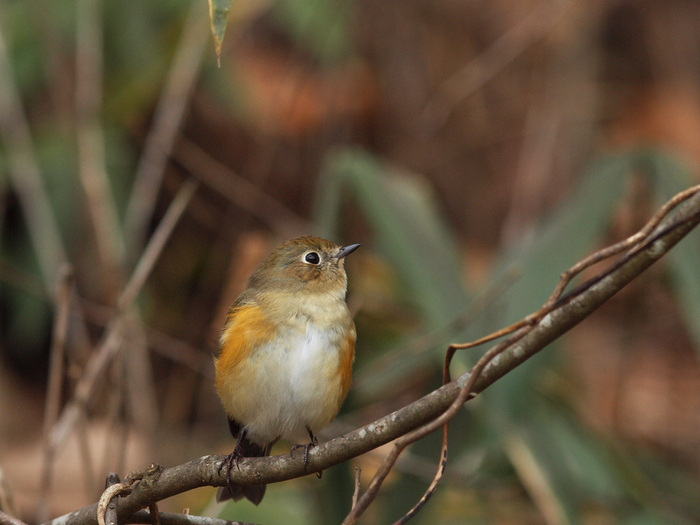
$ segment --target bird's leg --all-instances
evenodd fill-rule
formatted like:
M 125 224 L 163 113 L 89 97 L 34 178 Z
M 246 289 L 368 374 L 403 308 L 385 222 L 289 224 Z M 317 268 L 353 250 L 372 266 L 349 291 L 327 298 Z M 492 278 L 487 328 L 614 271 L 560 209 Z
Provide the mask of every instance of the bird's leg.
M 236 444 L 232 452 L 228 455 L 226 459 L 221 465 L 219 472 L 223 467 L 225 463 L 227 470 L 227 485 L 230 489 L 231 485 L 231 481 L 230 476 L 234 461 L 236 466 L 240 471 L 239 462 L 240 458 L 243 457 L 242 447 L 243 449 L 242 443 L 245 438 L 247 433 L 245 428 L 243 428 L 239 431 Z
M 297 444 L 292 446 L 289 454 L 293 456 L 294 451 L 299 448 L 304 448 L 304 464 L 305 470 L 308 463 L 308 457 L 309 449 L 317 445 L 318 445 L 318 440 L 308 425 L 306 425 L 306 429 L 308 433 L 310 438 L 310 442 L 308 444 L 304 445 Z M 322 475 L 322 471 L 315 474 L 320 479 Z

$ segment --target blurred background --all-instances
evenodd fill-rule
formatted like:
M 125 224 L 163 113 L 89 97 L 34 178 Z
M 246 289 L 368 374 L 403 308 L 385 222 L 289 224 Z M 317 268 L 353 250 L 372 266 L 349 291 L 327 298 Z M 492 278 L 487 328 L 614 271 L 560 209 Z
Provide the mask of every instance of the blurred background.
M 218 66 L 205 0 L 0 2 L 0 508 L 32 523 L 97 502 L 108 471 L 125 474 L 155 462 L 169 467 L 209 453 L 228 454 L 234 445 L 213 387 L 213 354 L 226 311 L 261 258 L 287 237 L 311 233 L 363 247 L 348 260 L 349 296 L 359 335 L 353 388 L 338 420 L 320 436 L 325 440 L 385 415 L 439 386 L 445 347 L 482 336 L 539 308 L 564 269 L 594 250 L 632 234 L 674 193 L 698 182 L 700 150 L 700 3 L 694 0 L 643 1 L 503 0 L 234 0 Z M 438 490 L 414 523 L 555 524 L 700 523 L 700 239 L 698 232 L 568 335 L 472 400 L 451 427 L 448 470 Z M 213 488 L 199 489 L 161 503 L 159 508 L 261 523 L 339 523 L 350 507 L 354 466 L 361 466 L 364 489 L 386 451 L 379 450 L 315 476 L 270 486 L 263 504 L 215 505 Z M 363 522 L 387 524 L 404 514 L 422 494 L 436 470 L 440 435 L 423 439 L 405 452 Z M 451 373 L 464 373 L 481 350 L 457 356 Z

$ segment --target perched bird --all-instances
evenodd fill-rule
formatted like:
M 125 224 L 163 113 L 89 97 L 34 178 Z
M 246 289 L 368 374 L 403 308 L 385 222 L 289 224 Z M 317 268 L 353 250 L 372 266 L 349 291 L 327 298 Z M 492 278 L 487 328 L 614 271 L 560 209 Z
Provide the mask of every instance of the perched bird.
M 354 323 L 345 301 L 347 282 L 343 259 L 358 248 L 359 244 L 340 246 L 318 237 L 306 236 L 287 241 L 268 255 L 251 276 L 247 288 L 231 306 L 220 338 L 220 353 L 215 362 L 217 391 L 228 419 L 231 432 L 238 441 L 224 465 L 228 468 L 228 486 L 219 488 L 217 500 L 247 498 L 257 506 L 264 496 L 266 485 L 242 486 L 230 482 L 231 467 L 242 457 L 268 456 L 271 448 L 280 438 L 295 444 L 310 439 L 308 445 L 295 445 L 292 449 L 303 447 L 306 462 L 309 448 L 318 443 L 315 435 L 335 418 L 350 388 L 356 336 Z

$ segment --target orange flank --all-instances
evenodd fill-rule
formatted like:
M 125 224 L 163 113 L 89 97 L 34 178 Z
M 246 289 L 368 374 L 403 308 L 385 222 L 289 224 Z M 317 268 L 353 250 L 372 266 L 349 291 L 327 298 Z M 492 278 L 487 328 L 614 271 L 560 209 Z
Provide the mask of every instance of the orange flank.
M 221 349 L 219 357 L 215 359 L 216 377 L 216 388 L 224 404 L 228 405 L 227 400 L 238 399 L 242 397 L 248 397 L 241 390 L 245 388 L 246 380 L 250 378 L 250 359 L 252 351 L 270 341 L 275 335 L 275 328 L 266 318 L 261 307 L 257 305 L 244 305 L 234 307 L 229 311 L 226 323 L 220 339 Z
M 348 394 L 352 380 L 352 371 L 355 354 L 355 342 L 354 330 L 352 334 L 353 335 L 346 338 L 340 353 L 339 366 L 339 370 L 341 389 L 341 394 L 338 403 L 337 412 Z

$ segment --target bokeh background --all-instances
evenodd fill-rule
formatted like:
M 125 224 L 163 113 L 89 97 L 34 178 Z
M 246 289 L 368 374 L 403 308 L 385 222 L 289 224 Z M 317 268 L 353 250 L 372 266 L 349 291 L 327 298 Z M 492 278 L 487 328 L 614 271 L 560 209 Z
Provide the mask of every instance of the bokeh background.
M 546 299 L 562 270 L 593 250 L 631 234 L 672 194 L 697 182 L 700 150 L 700 3 L 693 0 L 584 1 L 564 0 L 234 0 L 218 64 L 205 0 L 139 1 L 0 2 L 0 508 L 32 523 L 96 502 L 109 471 L 125 474 L 156 462 L 168 467 L 209 453 L 228 453 L 234 445 L 213 388 L 212 356 L 225 313 L 259 260 L 278 243 L 297 234 L 318 233 L 340 243 L 363 243 L 349 261 L 349 297 L 359 336 L 353 388 L 339 418 L 321 437 L 326 440 L 405 405 L 438 386 L 446 344 L 482 336 L 533 311 Z M 700 522 L 700 239 L 696 233 L 592 317 L 468 405 L 451 427 L 449 467 L 438 491 L 414 523 L 555 524 L 687 524 Z M 262 523 L 339 523 L 351 504 L 354 466 L 361 466 L 364 488 L 386 451 L 380 450 L 315 476 L 271 486 L 259 509 L 245 502 L 226 507 L 213 503 L 215 489 L 199 489 L 162 503 L 160 508 Z M 363 522 L 388 524 L 412 507 L 434 474 L 439 448 L 438 435 L 420 441 L 405 453 Z M 473 349 L 453 363 L 453 374 L 464 372 L 479 353 Z

